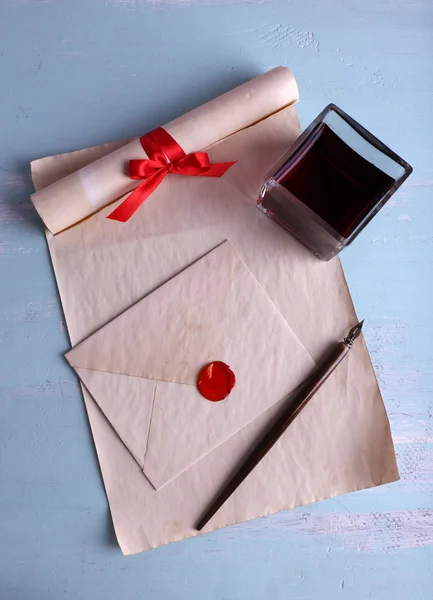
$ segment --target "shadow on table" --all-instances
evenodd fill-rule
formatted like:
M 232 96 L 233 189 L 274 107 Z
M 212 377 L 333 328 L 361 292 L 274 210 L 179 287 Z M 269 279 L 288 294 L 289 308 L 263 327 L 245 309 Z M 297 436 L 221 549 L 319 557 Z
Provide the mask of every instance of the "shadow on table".
M 118 548 L 120 553 L 119 545 L 116 536 L 112 519 L 111 514 L 109 508 L 107 508 L 105 535 L 103 541 L 105 545 Z
M 43 231 L 43 224 L 31 202 L 30 197 L 34 190 L 30 172 L 30 165 L 27 161 L 17 165 L 15 169 L 11 169 L 0 168 L 0 224 L 3 228 L 9 225 L 22 227 L 27 231 Z

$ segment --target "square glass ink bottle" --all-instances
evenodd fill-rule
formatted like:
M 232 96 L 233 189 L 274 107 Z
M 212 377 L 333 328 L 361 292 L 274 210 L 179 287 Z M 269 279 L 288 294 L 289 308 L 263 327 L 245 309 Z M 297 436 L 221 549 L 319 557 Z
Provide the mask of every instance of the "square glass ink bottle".
M 338 107 L 330 103 L 301 135 L 268 175 L 261 190 L 258 204 L 260 208 L 310 249 L 317 256 L 326 262 L 352 242 L 355 238 L 411 173 L 413 168 Z

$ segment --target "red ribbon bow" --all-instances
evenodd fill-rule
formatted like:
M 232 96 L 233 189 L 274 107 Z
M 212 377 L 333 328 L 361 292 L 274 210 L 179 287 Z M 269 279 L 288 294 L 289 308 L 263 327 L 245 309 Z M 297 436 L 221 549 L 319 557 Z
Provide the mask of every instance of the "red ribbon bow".
M 207 152 L 195 152 L 187 155 L 167 131 L 162 128 L 158 128 L 140 138 L 141 145 L 149 158 L 142 160 L 130 160 L 128 174 L 132 178 L 138 180 L 144 180 L 107 218 L 119 221 L 126 222 L 159 185 L 168 173 L 190 176 L 220 177 L 238 161 L 211 164 Z

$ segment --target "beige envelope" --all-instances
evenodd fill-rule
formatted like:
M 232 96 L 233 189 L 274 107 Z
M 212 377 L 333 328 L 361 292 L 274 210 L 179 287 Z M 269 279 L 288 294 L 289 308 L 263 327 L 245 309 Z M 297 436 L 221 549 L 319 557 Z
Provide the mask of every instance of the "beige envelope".
M 229 242 L 225 242 L 70 351 L 66 356 L 88 390 L 154 487 L 158 489 L 241 429 L 297 387 L 313 371 L 314 362 Z M 196 388 L 197 373 L 202 366 L 214 360 L 221 360 L 231 366 L 236 376 L 236 385 L 226 401 L 214 403 L 204 399 Z

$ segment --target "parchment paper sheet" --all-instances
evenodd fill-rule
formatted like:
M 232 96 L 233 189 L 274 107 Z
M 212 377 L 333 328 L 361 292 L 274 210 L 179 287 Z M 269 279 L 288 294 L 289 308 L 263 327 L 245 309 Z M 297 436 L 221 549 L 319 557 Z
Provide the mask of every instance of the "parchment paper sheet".
M 125 225 L 105 218 L 118 203 L 112 204 L 57 235 L 46 233 L 72 346 L 74 346 L 226 240 L 230 242 L 313 359 L 317 362 L 331 344 L 340 340 L 357 320 L 339 259 L 323 263 L 255 207 L 264 176 L 300 133 L 293 102 L 297 99 L 296 85 L 289 71 L 279 68 L 272 76 L 268 94 L 263 92 L 269 80 L 253 80 L 249 87 L 262 90 L 253 116 L 242 122 L 239 115 L 222 128 L 212 116 L 218 108 L 218 98 L 212 104 L 208 127 L 217 130 L 201 139 L 193 113 L 183 116 L 171 132 L 187 151 L 204 149 L 193 145 L 199 139 L 216 142 L 208 150 L 212 161 L 239 160 L 221 179 L 169 176 Z M 208 524 L 207 531 L 340 494 L 396 480 L 398 473 L 387 416 L 364 341 L 360 339 L 344 362 L 263 461 Z M 246 449 L 278 408 L 278 403 L 156 492 L 88 392 L 83 391 L 118 541 L 124 554 L 131 554 L 198 534 L 192 525 Z M 113 176 L 116 180 L 124 168 L 125 148 L 118 143 L 34 161 L 31 169 L 37 191 L 51 185 L 48 194 L 35 203 L 49 228 L 60 231 L 89 211 L 88 189 L 101 205 L 110 183 L 93 177 L 91 165 L 87 170 L 92 184 L 86 190 L 67 179 L 53 187 L 53 183 L 121 147 L 121 165 L 116 159 Z M 234 103 L 248 102 L 247 87 L 231 96 Z M 200 123 L 207 122 L 206 104 L 200 110 Z M 225 97 L 223 114 L 230 112 L 231 105 Z M 274 96 L 271 90 L 280 87 L 281 94 Z

